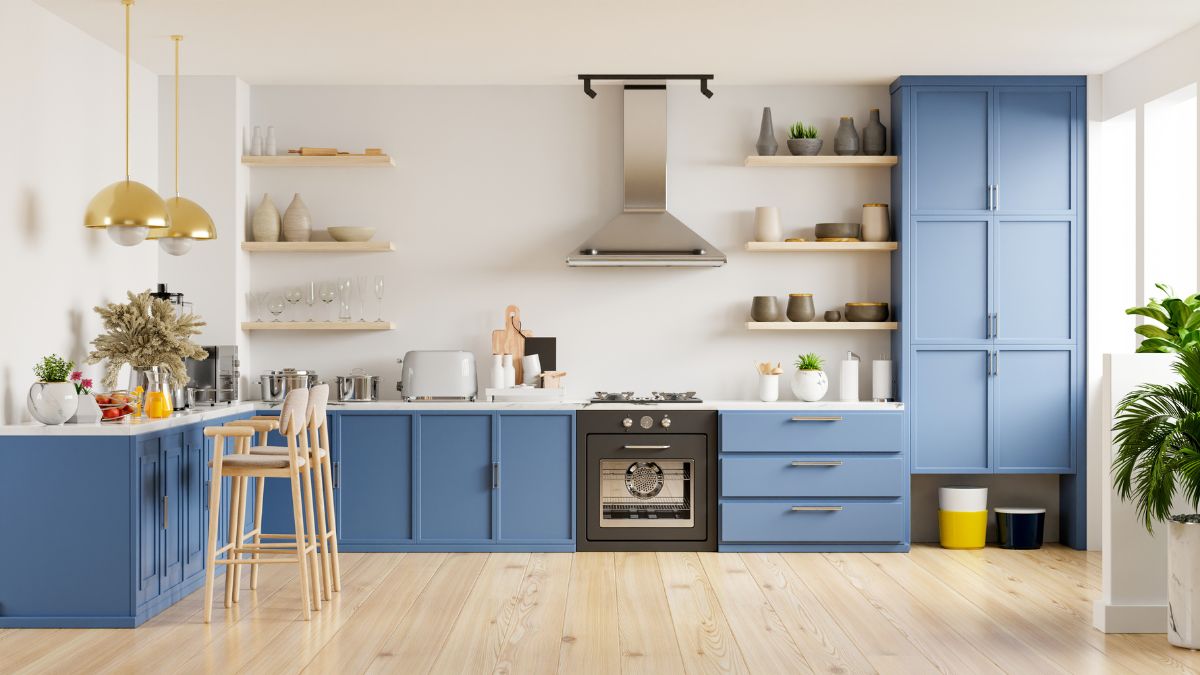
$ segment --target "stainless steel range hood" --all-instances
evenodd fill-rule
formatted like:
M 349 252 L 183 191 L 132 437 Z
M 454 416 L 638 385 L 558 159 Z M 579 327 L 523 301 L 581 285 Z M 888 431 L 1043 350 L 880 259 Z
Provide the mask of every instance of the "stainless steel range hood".
M 716 267 L 728 262 L 725 255 L 667 211 L 666 191 L 667 127 L 665 84 L 640 84 L 624 86 L 624 123 L 623 146 L 624 182 L 624 208 L 622 213 L 609 222 L 567 256 L 567 265 L 574 267 Z

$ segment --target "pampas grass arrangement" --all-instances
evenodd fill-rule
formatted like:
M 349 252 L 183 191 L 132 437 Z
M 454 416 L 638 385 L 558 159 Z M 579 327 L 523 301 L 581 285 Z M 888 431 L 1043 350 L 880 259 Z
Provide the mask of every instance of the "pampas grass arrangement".
M 189 382 L 183 358 L 207 358 L 207 352 L 190 340 L 206 323 L 192 313 L 178 315 L 173 304 L 161 298 L 153 298 L 148 290 L 137 294 L 128 291 L 129 303 L 113 303 L 93 309 L 102 318 L 106 332 L 92 340 L 93 349 L 88 356 L 88 364 L 96 364 L 107 359 L 103 385 L 111 389 L 116 387 L 119 370 L 125 363 L 140 370 L 156 366 L 166 370 L 172 381 L 181 386 Z

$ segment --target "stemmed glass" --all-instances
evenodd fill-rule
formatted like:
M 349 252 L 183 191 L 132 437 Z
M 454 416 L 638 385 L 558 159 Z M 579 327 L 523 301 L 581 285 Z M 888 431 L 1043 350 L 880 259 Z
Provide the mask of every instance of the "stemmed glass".
M 339 305 L 338 321 L 351 321 L 351 299 L 352 283 L 350 278 L 343 277 L 338 280 L 337 290 Z
M 294 317 L 298 308 L 298 303 L 302 300 L 303 294 L 301 287 L 297 286 L 287 288 L 285 295 L 286 300 L 292 307 L 291 313 Z
M 313 308 L 316 301 L 317 291 L 317 282 L 310 282 L 304 292 L 303 300 L 308 305 L 308 322 L 314 322 L 314 315 Z
M 337 286 L 332 282 L 326 281 L 321 283 L 319 291 L 321 302 L 327 306 L 331 306 L 333 302 L 337 297 Z M 326 315 L 328 315 L 328 310 L 325 311 Z
M 277 294 L 271 296 L 268 303 L 268 309 L 274 317 L 273 321 L 278 322 L 286 307 L 284 296 Z
M 382 303 L 384 292 L 384 277 L 381 275 L 375 277 L 374 282 L 374 294 L 378 302 L 378 306 L 377 321 L 382 322 Z
M 359 322 L 366 322 L 365 315 L 365 302 L 367 291 L 366 287 L 367 285 L 368 277 L 363 276 L 359 276 L 354 288 L 355 292 L 355 296 L 358 302 L 360 313 Z

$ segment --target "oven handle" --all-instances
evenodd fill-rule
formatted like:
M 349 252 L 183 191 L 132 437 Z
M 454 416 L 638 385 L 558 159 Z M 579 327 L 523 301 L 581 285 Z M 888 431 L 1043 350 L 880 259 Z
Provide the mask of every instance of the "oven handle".
M 797 416 L 795 417 L 791 417 L 791 421 L 796 422 L 803 422 L 807 421 L 818 422 L 828 422 L 843 421 L 843 417 L 839 416 Z
M 829 511 L 827 512 L 842 511 L 844 507 L 842 506 L 804 506 L 796 505 L 791 507 L 791 511 L 796 512 L 823 511 L 821 512 Z
M 622 445 L 623 449 L 628 450 L 663 450 L 670 449 L 671 445 L 667 444 L 665 445 Z

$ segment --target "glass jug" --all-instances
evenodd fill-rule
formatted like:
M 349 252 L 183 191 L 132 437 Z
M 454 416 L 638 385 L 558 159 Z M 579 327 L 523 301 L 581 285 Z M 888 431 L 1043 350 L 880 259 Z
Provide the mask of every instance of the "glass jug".
M 169 375 L 156 366 L 150 368 L 147 374 L 148 385 L 145 394 L 144 416 L 154 419 L 162 419 L 170 416 L 173 411 L 173 405 L 170 396 L 170 388 L 168 384 Z

